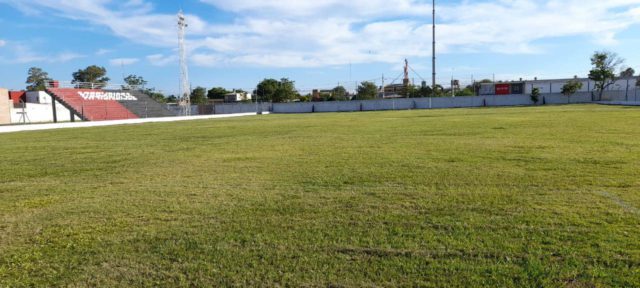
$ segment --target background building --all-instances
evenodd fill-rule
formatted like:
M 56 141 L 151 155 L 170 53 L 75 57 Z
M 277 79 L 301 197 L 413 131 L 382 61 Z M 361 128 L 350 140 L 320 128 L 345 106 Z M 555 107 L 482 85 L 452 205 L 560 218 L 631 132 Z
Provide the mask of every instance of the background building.
M 6 89 L 0 88 L 0 125 L 10 124 L 11 122 L 11 108 L 12 104 L 9 98 L 8 90 Z
M 230 103 L 248 101 L 252 100 L 252 95 L 251 93 L 243 92 L 233 92 L 225 95 L 225 102 Z

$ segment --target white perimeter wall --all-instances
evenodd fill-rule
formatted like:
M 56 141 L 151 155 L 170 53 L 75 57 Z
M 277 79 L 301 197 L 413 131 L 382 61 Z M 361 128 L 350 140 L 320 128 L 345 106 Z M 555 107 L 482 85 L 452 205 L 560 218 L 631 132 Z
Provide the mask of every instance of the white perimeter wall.
M 52 97 L 44 91 L 30 91 L 26 93 L 26 98 L 27 102 L 24 111 L 28 117 L 26 123 L 49 123 L 54 121 L 53 116 Z M 69 110 L 59 103 L 56 103 L 57 119 L 60 122 L 66 122 L 71 121 L 71 115 Z M 17 124 L 24 123 L 22 116 L 23 108 L 11 108 L 11 124 Z M 75 121 L 81 121 L 80 117 L 75 116 Z
M 28 91 L 26 94 L 26 99 L 28 103 L 41 104 L 51 104 L 52 102 L 52 97 L 45 92 L 43 91 Z
M 26 123 L 42 123 L 53 122 L 53 109 L 52 104 L 43 104 L 27 103 L 24 110 L 27 114 L 28 118 Z M 57 114 L 57 118 L 59 122 L 64 122 L 71 121 L 70 111 L 60 104 L 58 102 L 56 106 Z M 18 113 L 24 112 L 22 108 L 15 108 L 11 107 L 11 123 L 14 124 L 24 123 L 21 118 L 21 114 Z M 79 117 L 76 117 L 76 121 L 81 121 Z
M 595 90 L 596 82 L 588 79 L 569 79 L 565 80 L 551 80 L 529 81 L 525 82 L 525 94 L 531 94 L 533 88 L 539 88 L 540 93 L 544 94 L 555 93 L 561 93 L 563 87 L 567 82 L 572 81 L 577 81 L 582 83 L 583 85 L 581 89 L 577 92 L 590 92 Z M 636 89 L 635 83 L 636 85 L 637 78 L 630 78 L 626 79 L 620 79 L 616 80 L 613 84 L 607 87 L 606 91 L 623 91 L 632 90 Z

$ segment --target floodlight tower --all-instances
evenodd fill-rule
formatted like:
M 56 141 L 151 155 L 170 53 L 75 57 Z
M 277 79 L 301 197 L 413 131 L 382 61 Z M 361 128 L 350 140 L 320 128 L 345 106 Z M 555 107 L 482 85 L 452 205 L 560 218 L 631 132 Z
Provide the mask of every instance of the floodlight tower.
M 178 26 L 180 67 L 181 71 L 180 91 L 179 104 L 183 111 L 182 111 L 184 116 L 189 116 L 191 113 L 191 109 L 190 92 L 191 92 L 188 75 L 188 70 L 186 54 L 185 41 L 185 33 L 188 26 L 183 13 L 181 9 L 178 14 Z
M 435 98 L 436 94 L 436 11 L 435 0 L 431 1 L 433 2 L 432 27 L 433 30 L 432 35 L 433 39 L 432 44 L 432 94 Z

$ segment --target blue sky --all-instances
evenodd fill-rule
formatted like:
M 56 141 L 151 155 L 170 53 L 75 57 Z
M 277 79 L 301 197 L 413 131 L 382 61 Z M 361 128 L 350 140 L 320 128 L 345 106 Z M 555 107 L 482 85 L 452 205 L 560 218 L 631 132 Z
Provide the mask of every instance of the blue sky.
M 298 88 L 305 91 L 315 88 L 330 88 L 339 84 L 353 90 L 357 81 L 376 80 L 379 84 L 384 73 L 387 84 L 401 74 L 403 59 L 407 58 L 415 72 L 410 76 L 418 83 L 423 76 L 428 82 L 431 74 L 431 2 L 412 0 L 194 0 L 172 1 L 130 0 L 0 0 L 0 87 L 23 89 L 28 67 L 41 67 L 57 80 L 68 81 L 75 70 L 94 64 L 106 67 L 113 83 L 122 83 L 122 75 L 135 74 L 149 80 L 149 85 L 170 94 L 177 93 L 179 82 L 177 48 L 176 13 L 182 7 L 190 25 L 187 32 L 190 78 L 193 86 L 252 89 L 261 79 L 287 77 L 295 81 Z M 499 80 L 585 76 L 589 69 L 589 57 L 595 50 L 610 50 L 626 59 L 625 64 L 640 72 L 640 0 L 521 0 L 447 1 L 439 0 L 438 5 L 438 82 L 448 83 L 452 76 L 466 84 L 472 80 L 495 77 Z

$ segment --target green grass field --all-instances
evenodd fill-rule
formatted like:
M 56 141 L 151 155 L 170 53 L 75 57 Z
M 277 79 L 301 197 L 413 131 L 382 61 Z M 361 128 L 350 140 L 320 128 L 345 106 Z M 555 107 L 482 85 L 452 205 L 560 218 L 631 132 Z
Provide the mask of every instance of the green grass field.
M 140 286 L 381 286 L 600 287 L 640 287 L 640 108 L 579 105 L 550 107 L 289 115 L 265 115 L 260 117 L 21 133 L 0 135 L 0 286 L 100 286 L 105 287 Z

